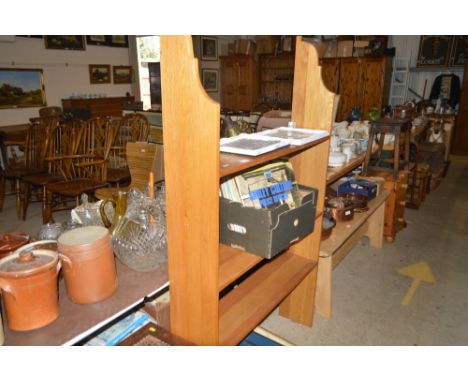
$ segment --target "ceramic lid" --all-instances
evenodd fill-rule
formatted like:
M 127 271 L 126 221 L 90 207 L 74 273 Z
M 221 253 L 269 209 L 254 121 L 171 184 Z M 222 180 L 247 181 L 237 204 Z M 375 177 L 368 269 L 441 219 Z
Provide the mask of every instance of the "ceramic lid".
M 0 253 L 7 253 L 13 251 L 18 248 L 27 243 L 30 239 L 29 235 L 23 232 L 10 232 L 8 233 L 0 234 Z
M 110 234 L 107 228 L 100 226 L 87 226 L 70 230 L 62 234 L 58 239 L 58 243 L 63 245 L 72 246 L 78 246 L 87 244 L 92 243 Z
M 47 270 L 58 262 L 58 253 L 54 251 L 42 249 L 37 249 L 37 250 L 17 252 L 0 260 L 0 276 L 9 277 L 23 277 L 38 273 Z

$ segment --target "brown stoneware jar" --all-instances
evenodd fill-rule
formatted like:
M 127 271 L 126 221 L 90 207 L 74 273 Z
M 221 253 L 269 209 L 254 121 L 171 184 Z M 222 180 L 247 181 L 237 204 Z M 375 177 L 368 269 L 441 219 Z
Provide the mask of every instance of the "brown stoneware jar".
M 111 236 L 106 228 L 98 226 L 88 226 L 71 230 L 61 235 L 58 239 L 58 250 L 63 263 L 63 273 L 67 290 L 68 297 L 75 303 L 80 304 L 92 304 L 103 300 L 109 297 L 116 291 L 117 285 L 116 267 L 111 244 Z
M 57 277 L 61 266 L 57 252 L 45 249 L 28 250 L 29 245 L 18 249 L 12 254 L 0 260 L 0 287 L 5 308 L 8 325 L 11 330 L 20 331 L 25 331 L 40 328 L 55 320 L 59 314 Z
M 23 232 L 10 232 L 8 233 L 0 234 L 0 259 L 8 255 L 13 253 L 16 249 L 28 243 L 30 239 L 29 235 Z

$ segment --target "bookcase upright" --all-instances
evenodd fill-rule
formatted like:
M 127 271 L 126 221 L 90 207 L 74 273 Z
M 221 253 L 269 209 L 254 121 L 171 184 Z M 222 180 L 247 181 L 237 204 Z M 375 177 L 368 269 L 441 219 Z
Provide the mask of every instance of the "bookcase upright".
M 198 61 L 194 56 L 191 36 L 161 36 L 161 59 L 165 170 L 168 238 L 168 262 L 170 286 L 170 314 L 171 332 L 199 345 L 236 345 L 280 304 L 280 314 L 302 324 L 312 326 L 321 228 L 329 146 L 328 137 L 305 145 L 285 148 L 256 157 L 223 154 L 219 153 L 220 105 L 206 94 L 200 82 Z M 249 253 L 219 243 L 219 183 L 221 177 L 232 176 L 282 157 L 288 157 L 292 164 L 298 183 L 319 189 L 317 209 L 315 228 L 308 236 L 293 245 L 285 252 L 268 261 Z M 322 81 L 317 51 L 313 45 L 298 36 L 296 47 L 292 116 L 298 127 L 331 131 L 335 94 L 326 89 Z

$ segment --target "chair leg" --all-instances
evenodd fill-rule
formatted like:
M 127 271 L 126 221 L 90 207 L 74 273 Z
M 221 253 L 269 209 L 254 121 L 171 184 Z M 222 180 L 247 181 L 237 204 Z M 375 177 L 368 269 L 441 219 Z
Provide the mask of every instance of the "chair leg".
M 5 178 L 2 176 L 0 179 L 0 211 L 4 210 L 3 209 L 4 200 L 5 192 Z
M 20 219 L 21 219 L 22 215 L 22 209 L 21 190 L 21 180 L 20 178 L 16 178 L 15 183 L 16 203 L 17 218 Z
M 45 188 L 44 190 L 45 200 L 43 203 L 42 218 L 43 216 L 43 224 L 47 223 L 52 222 L 52 213 L 51 209 L 52 199 L 52 193 Z
M 26 220 L 28 206 L 29 202 L 30 192 L 30 184 L 27 182 L 23 182 L 24 186 L 23 200 L 22 213 L 22 220 Z

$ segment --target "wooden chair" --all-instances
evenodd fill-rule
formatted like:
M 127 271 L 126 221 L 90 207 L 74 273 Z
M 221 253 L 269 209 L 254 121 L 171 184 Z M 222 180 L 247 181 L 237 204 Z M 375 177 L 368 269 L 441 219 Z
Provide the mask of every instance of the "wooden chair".
M 64 156 L 68 156 L 77 154 L 78 142 L 84 122 L 79 120 L 73 120 L 66 123 L 61 123 L 55 131 L 53 138 L 49 139 L 50 144 L 47 150 L 47 157 L 45 158 L 47 163 L 47 172 L 36 174 L 30 174 L 23 177 L 24 187 L 22 210 L 22 220 L 26 219 L 28 207 L 30 202 L 42 201 L 42 211 L 46 208 L 46 188 L 47 184 L 65 180 L 64 175 L 60 172 L 61 162 L 55 159 Z
M 107 185 L 106 179 L 107 167 L 110 150 L 114 142 L 117 135 L 120 121 L 117 119 L 95 118 L 86 122 L 80 132 L 76 145 L 76 154 L 51 158 L 52 161 L 58 162 L 59 170 L 65 180 L 46 184 L 46 194 L 45 207 L 43 211 L 43 221 L 48 222 L 52 220 L 52 212 L 65 209 L 69 209 L 79 204 L 79 197 L 84 193 L 92 195 L 95 189 L 101 188 Z M 69 203 L 70 199 L 74 202 L 72 206 Z
M 45 159 L 51 144 L 51 138 L 58 126 L 58 117 L 40 117 L 32 124 L 31 124 L 26 135 L 26 139 L 23 143 L 19 142 L 14 142 L 2 141 L 2 157 L 5 164 L 5 169 L 0 172 L 0 211 L 3 207 L 5 191 L 5 180 L 15 181 L 16 207 L 18 219 L 22 217 L 22 188 L 23 178 L 28 175 L 42 173 L 46 171 L 46 163 Z M 20 162 L 16 161 L 14 155 L 12 158 L 7 152 L 7 146 L 18 145 L 24 150 L 24 154 Z
M 110 198 L 113 192 L 120 190 L 127 191 L 131 188 L 136 188 L 142 191 L 149 183 L 151 170 L 155 176 L 154 181 L 156 182 L 163 179 L 162 171 L 157 171 L 158 167 L 162 169 L 162 145 L 153 144 L 144 142 L 129 142 L 126 146 L 127 159 L 130 173 L 131 175 L 131 182 L 129 186 L 120 188 L 114 187 L 102 188 L 95 190 L 95 198 L 102 199 Z
M 129 182 L 131 178 L 126 159 L 126 144 L 129 142 L 147 142 L 149 133 L 149 121 L 144 115 L 137 113 L 129 114 L 122 118 L 118 136 L 117 136 L 115 144 L 111 150 L 107 175 L 107 181 L 112 184 L 120 187 L 121 183 Z

